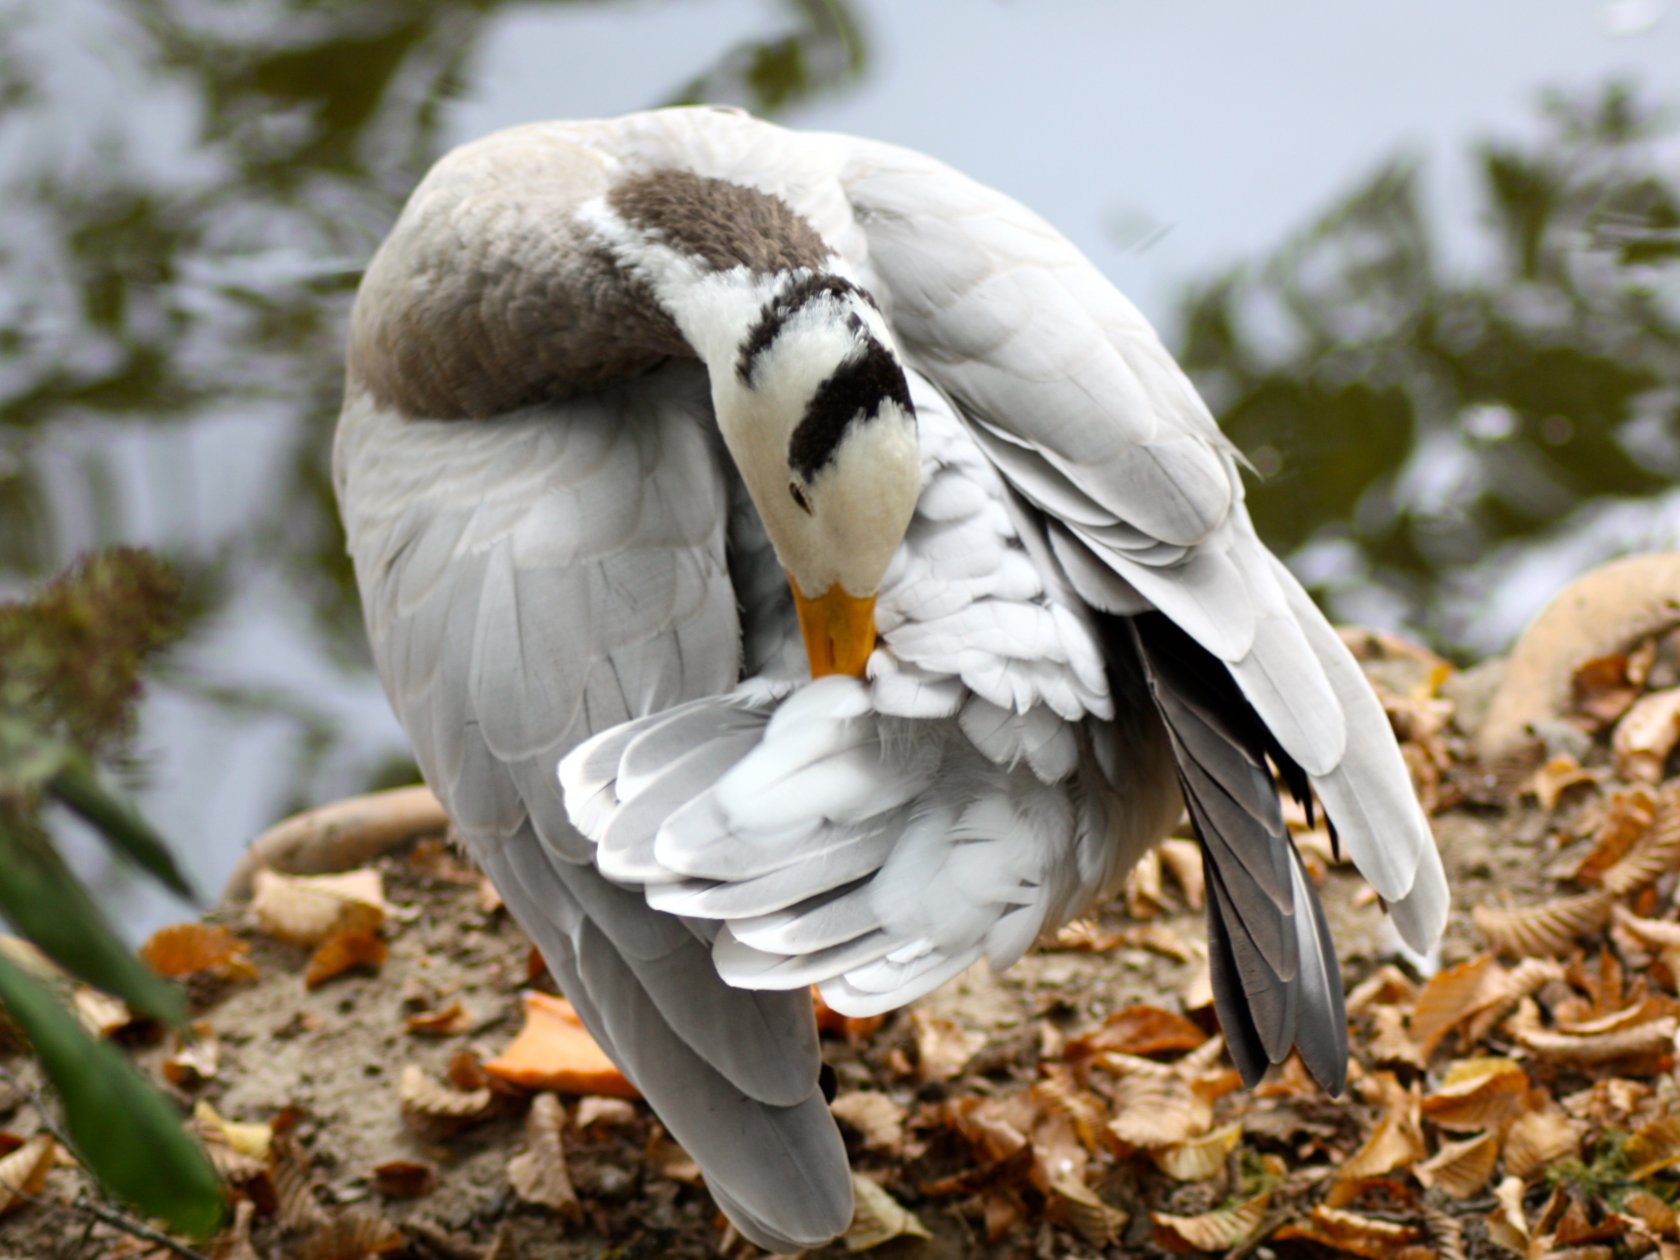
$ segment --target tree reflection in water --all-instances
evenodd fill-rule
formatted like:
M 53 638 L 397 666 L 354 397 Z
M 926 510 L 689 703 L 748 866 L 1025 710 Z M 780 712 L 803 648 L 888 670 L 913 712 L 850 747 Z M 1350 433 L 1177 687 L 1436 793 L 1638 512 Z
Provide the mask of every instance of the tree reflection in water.
M 394 727 L 382 717 L 331 493 L 327 458 L 342 382 L 342 326 L 361 266 L 440 147 L 444 112 L 463 91 L 475 50 L 504 2 L 445 0 L 323 5 L 307 0 L 131 0 L 126 4 L 75 0 L 0 24 L 0 195 L 9 209 L 0 226 L 9 289 L 0 307 L 0 592 L 17 593 L 89 547 L 122 540 L 157 546 L 188 579 L 190 632 L 144 714 L 141 746 L 160 749 L 186 800 L 223 789 L 241 744 L 290 761 L 283 771 L 230 776 L 276 798 L 193 811 L 225 834 L 176 836 L 211 888 L 260 821 L 328 795 L 415 777 L 407 758 L 390 761 Z M 673 87 L 668 98 L 730 100 L 767 112 L 856 79 L 865 63 L 861 33 L 843 0 L 786 0 L 778 27 Z M 303 657 L 316 688 L 276 686 L 273 664 Z M 231 741 L 220 749 L 207 723 Z
M 1485 143 L 1476 155 L 1488 248 L 1474 271 L 1443 263 L 1436 229 L 1420 210 L 1419 169 L 1392 162 L 1269 259 L 1206 284 L 1187 302 L 1182 355 L 1227 430 L 1266 476 L 1250 489 L 1250 503 L 1263 537 L 1295 555 L 1305 578 L 1329 587 L 1344 616 L 1409 623 L 1443 646 L 1480 653 L 1501 650 L 1533 607 L 1507 585 L 1522 576 L 1549 594 L 1571 575 L 1623 549 L 1680 545 L 1680 197 L 1653 145 L 1659 133 L 1655 110 L 1614 87 L 1600 96 L 1547 102 L 1547 134 L 1530 146 Z
M 156 815 L 201 818 L 207 834 L 175 836 L 211 888 L 256 826 L 284 809 L 414 774 L 407 761 L 389 762 L 394 732 L 372 677 L 328 481 L 328 453 L 341 383 L 341 329 L 360 266 L 441 144 L 450 103 L 469 94 L 475 54 L 504 2 L 467 0 L 322 5 L 311 0 L 77 0 L 0 24 L 1 252 L 9 279 L 0 309 L 0 583 L 13 591 L 47 576 L 85 547 L 122 540 L 158 546 L 189 579 L 191 630 L 146 714 L 142 742 L 171 760 L 156 780 L 183 801 L 231 791 L 239 800 Z M 1262 530 L 1357 615 L 1381 606 L 1449 643 L 1491 647 L 1464 612 L 1492 578 L 1615 498 L 1675 513 L 1680 320 L 1673 306 L 1678 198 L 1646 147 L 1652 113 L 1625 94 L 1551 107 L 1552 138 L 1526 149 L 1488 144 L 1479 156 L 1496 250 L 1472 275 L 1446 268 L 1418 199 L 1416 168 L 1395 163 L 1263 263 L 1206 283 L 1187 302 L 1181 346 L 1201 385 L 1266 477 L 1250 493 Z M 782 0 L 778 27 L 671 88 L 668 99 L 733 100 L 766 113 L 857 82 L 869 60 L 856 16 L 841 0 Z M 272 763 L 253 777 L 232 764 L 253 757 Z M 1639 529 L 1675 529 L 1647 510 Z M 1545 570 L 1554 586 L 1582 560 Z

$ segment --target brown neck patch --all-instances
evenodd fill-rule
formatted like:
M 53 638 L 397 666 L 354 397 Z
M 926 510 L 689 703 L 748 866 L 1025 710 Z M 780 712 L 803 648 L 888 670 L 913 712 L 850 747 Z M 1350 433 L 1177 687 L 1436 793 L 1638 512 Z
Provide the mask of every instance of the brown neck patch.
M 628 223 L 679 251 L 694 255 L 717 271 L 743 266 L 756 273 L 766 274 L 800 268 L 819 269 L 832 252 L 812 226 L 779 197 L 746 186 L 673 168 L 666 168 L 625 179 L 608 196 L 608 205 Z

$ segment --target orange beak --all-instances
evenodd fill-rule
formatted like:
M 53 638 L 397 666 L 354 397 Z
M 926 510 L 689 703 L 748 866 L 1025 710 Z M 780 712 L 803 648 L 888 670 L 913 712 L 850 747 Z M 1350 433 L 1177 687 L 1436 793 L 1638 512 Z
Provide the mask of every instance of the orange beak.
M 789 574 L 789 580 L 813 679 L 836 673 L 863 678 L 867 661 L 875 646 L 876 636 L 873 616 L 875 597 L 858 598 L 848 595 L 838 583 L 816 599 L 805 596 Z

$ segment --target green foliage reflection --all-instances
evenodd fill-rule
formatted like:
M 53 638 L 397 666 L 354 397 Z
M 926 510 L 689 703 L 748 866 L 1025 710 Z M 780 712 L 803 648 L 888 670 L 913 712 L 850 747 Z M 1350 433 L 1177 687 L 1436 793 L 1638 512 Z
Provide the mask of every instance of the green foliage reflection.
M 1671 302 L 1680 254 L 1680 190 L 1655 160 L 1656 113 L 1615 88 L 1589 102 L 1555 97 L 1546 106 L 1547 135 L 1532 145 L 1486 143 L 1477 154 L 1487 240 L 1474 266 L 1449 265 L 1421 205 L 1419 173 L 1412 165 L 1392 163 L 1258 267 L 1228 274 L 1202 287 L 1186 305 L 1183 357 L 1227 428 L 1266 476 L 1249 495 L 1262 534 L 1277 548 L 1340 541 L 1348 584 L 1374 580 L 1396 596 L 1411 622 L 1450 646 L 1465 635 L 1445 597 L 1463 592 L 1485 557 L 1518 540 L 1547 540 L 1585 506 L 1614 498 L 1645 498 L 1655 507 L 1680 473 L 1680 313 Z

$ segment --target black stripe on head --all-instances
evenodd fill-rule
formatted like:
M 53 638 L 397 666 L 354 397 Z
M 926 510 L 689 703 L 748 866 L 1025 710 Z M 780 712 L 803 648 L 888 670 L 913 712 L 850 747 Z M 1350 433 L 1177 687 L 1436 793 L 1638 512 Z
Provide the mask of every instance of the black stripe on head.
M 908 414 L 914 414 L 906 380 L 896 357 L 874 337 L 866 337 L 861 344 L 861 353 L 847 358 L 817 389 L 789 442 L 789 467 L 807 482 L 833 459 L 839 443 L 854 422 L 875 418 L 886 399 L 896 403 Z
M 750 386 L 757 358 L 772 345 L 787 321 L 811 303 L 826 297 L 841 299 L 855 297 L 875 307 L 874 299 L 869 293 L 845 278 L 831 274 L 813 273 L 800 279 L 766 304 L 741 345 L 737 362 L 737 373 L 742 383 Z M 855 315 L 851 317 L 856 332 L 857 319 Z

